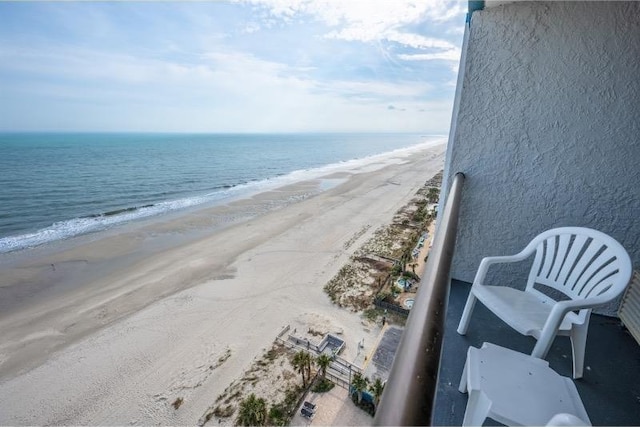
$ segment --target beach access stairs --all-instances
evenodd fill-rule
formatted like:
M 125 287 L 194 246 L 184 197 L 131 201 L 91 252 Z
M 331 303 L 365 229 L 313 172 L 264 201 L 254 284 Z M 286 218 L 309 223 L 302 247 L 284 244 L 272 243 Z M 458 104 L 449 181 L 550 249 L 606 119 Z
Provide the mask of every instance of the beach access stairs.
M 346 345 L 344 341 L 338 337 L 332 334 L 326 334 L 319 343 L 295 335 L 295 332 L 291 332 L 290 325 L 286 325 L 276 337 L 276 341 L 292 349 L 306 351 L 316 357 L 323 353 L 329 354 L 333 359 L 327 369 L 326 376 L 337 385 L 342 387 L 348 390 L 353 374 L 358 373 L 363 374 L 363 368 L 348 361 L 338 355 Z

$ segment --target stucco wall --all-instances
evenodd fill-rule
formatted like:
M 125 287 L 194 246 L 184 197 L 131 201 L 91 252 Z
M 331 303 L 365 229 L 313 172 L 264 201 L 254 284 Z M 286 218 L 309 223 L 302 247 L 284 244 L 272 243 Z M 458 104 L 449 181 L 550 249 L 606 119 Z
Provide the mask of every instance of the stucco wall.
M 446 182 L 459 170 L 466 174 L 452 278 L 471 282 L 482 256 L 517 253 L 538 233 L 549 228 L 572 225 L 592 227 L 615 237 L 630 253 L 636 270 L 640 268 L 640 3 L 592 2 L 518 2 L 474 12 L 467 36 L 466 57 L 461 65 L 462 85 L 454 114 L 445 170 Z M 523 265 L 497 272 L 492 277 L 511 284 L 524 280 L 528 266 Z M 606 311 L 611 315 L 616 307 L 609 307 Z

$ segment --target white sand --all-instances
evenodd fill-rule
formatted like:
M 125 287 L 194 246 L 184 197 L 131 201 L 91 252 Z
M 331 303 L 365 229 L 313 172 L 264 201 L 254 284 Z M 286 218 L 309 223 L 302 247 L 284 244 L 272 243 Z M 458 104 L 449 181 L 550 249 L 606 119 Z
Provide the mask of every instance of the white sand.
M 378 227 L 389 222 L 398 208 L 407 203 L 424 183 L 443 167 L 444 144 L 425 150 L 376 171 L 375 164 L 349 172 L 346 182 L 321 194 L 247 221 L 144 257 L 137 252 L 135 242 L 154 230 L 147 228 L 91 242 L 1 272 L 14 285 L 51 276 L 50 264 L 75 263 L 68 278 L 91 277 L 89 282 L 0 316 L 0 424 L 86 424 L 97 425 L 150 424 L 195 424 L 220 393 L 250 365 L 252 360 L 271 344 L 282 327 L 327 319 L 333 329 L 342 329 L 347 346 L 343 356 L 352 361 L 356 356 L 356 342 L 364 338 L 366 343 L 374 343 L 378 330 L 364 327 L 360 316 L 332 305 L 322 287 Z M 177 233 L 207 222 L 205 213 L 157 225 L 157 231 L 175 227 Z M 232 355 L 218 367 L 216 362 L 229 348 Z M 177 411 L 170 405 L 178 396 L 185 400 Z

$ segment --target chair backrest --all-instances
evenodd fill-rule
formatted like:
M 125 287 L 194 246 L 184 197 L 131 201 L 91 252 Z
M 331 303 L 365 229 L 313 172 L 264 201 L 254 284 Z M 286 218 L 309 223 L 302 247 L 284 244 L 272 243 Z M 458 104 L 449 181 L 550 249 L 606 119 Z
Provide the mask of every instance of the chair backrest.
M 572 299 L 599 299 L 603 304 L 614 299 L 623 292 L 631 277 L 632 269 L 630 257 L 621 244 L 611 237 L 597 230 L 579 227 L 563 227 L 545 231 L 534 238 L 525 249 L 536 253 L 527 284 L 527 291 L 535 292 L 543 298 L 552 299 L 534 288 L 534 284 L 538 283 L 557 290 Z

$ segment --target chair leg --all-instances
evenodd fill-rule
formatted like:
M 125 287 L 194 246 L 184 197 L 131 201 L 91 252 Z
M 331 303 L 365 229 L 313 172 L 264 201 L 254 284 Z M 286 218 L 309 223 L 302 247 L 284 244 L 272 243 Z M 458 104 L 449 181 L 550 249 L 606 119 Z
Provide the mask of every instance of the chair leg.
M 461 318 L 457 329 L 457 333 L 461 335 L 465 335 L 467 331 L 470 322 L 470 318 L 476 303 L 477 299 L 473 293 L 473 288 L 470 292 L 464 308 L 463 313 Z
M 463 393 L 467 393 L 468 385 L 468 360 L 466 360 L 464 366 L 463 371 L 459 385 L 459 389 L 458 387 L 459 392 Z
M 474 390 L 470 392 L 466 408 L 462 426 L 481 426 L 487 417 L 491 406 L 491 401 L 481 392 L 477 390 Z
M 575 325 L 571 330 L 570 337 L 572 346 L 573 362 L 573 377 L 575 380 L 583 377 L 584 359 L 588 329 L 588 322 L 586 322 L 582 325 Z

